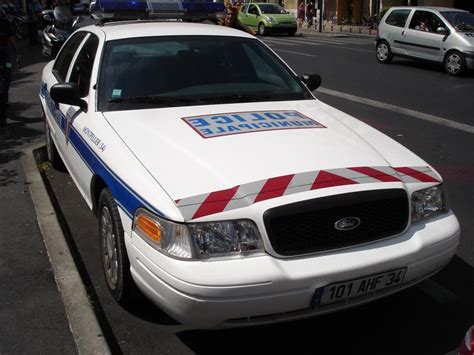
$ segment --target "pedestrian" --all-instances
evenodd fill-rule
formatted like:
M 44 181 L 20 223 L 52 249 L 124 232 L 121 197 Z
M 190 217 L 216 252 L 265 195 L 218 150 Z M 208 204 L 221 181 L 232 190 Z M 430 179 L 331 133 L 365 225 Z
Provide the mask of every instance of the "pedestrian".
M 16 52 L 16 61 L 17 67 L 19 67 L 21 56 L 15 40 L 14 31 L 10 22 L 5 17 L 5 15 L 2 9 L 0 9 L 0 127 L 6 127 L 6 117 L 8 101 L 8 95 L 11 78 L 11 71 L 12 65 L 10 60 L 8 44 L 10 44 Z
M 32 46 L 38 43 L 38 23 L 42 16 L 43 7 L 41 3 L 37 0 L 30 0 L 27 5 L 27 17 L 28 23 L 29 41 Z
M 298 27 L 302 28 L 305 18 L 305 6 L 304 1 L 301 1 L 298 7 L 297 20 L 298 18 Z
M 306 7 L 306 11 L 307 27 L 308 29 L 312 26 L 313 22 L 313 18 L 315 14 L 314 7 L 314 6 L 311 0 L 307 5 Z

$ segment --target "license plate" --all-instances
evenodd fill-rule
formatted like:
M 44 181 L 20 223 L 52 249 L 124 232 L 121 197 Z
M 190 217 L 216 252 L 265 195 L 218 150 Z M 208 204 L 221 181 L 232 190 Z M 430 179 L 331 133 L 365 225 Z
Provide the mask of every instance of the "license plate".
M 338 302 L 372 293 L 383 289 L 393 287 L 402 284 L 406 273 L 407 267 L 377 274 L 342 282 L 330 284 L 324 287 L 316 289 L 311 302 L 312 307 Z

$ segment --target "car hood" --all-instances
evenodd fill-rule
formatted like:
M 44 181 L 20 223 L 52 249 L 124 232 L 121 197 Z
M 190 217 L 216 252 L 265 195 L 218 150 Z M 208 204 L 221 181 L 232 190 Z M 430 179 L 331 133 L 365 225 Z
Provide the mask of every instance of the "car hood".
M 253 103 L 167 108 L 131 111 L 117 111 L 104 113 L 105 118 L 133 153 L 174 200 L 231 188 L 238 185 L 288 175 L 320 170 L 354 167 L 401 166 L 423 166 L 424 162 L 398 143 L 363 123 L 317 100 Z M 211 121 L 210 115 L 214 115 L 214 122 L 227 122 L 232 115 L 248 119 L 252 116 L 256 119 L 266 112 L 270 118 L 290 113 L 290 121 L 300 120 L 313 123 L 309 126 L 292 125 L 289 129 L 275 126 L 262 129 L 249 123 L 233 122 L 234 127 L 241 125 L 239 131 L 217 133 L 225 124 L 210 125 L 210 132 L 205 124 Z

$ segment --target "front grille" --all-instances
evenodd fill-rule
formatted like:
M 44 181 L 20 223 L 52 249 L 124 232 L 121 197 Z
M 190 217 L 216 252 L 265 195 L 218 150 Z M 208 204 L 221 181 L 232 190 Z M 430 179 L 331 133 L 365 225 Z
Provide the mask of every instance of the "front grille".
M 358 192 L 338 195 L 309 200 L 277 207 L 267 210 L 264 214 L 264 223 L 272 246 L 277 253 L 284 256 L 291 256 L 342 248 L 365 243 L 381 239 L 401 233 L 407 226 L 409 214 L 409 206 L 407 194 L 403 189 L 391 189 L 387 190 L 381 190 Z M 347 217 L 357 217 L 360 221 L 360 226 L 351 230 L 339 230 L 335 228 L 335 223 Z

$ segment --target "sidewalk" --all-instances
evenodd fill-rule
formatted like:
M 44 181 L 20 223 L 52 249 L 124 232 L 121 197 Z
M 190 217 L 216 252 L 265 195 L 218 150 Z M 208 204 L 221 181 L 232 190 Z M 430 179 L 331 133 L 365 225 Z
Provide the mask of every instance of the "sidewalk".
M 374 38 L 377 34 L 377 30 L 375 30 L 360 26 L 335 25 L 333 26 L 326 24 L 324 29 L 321 33 L 317 31 L 314 26 L 309 29 L 303 28 L 299 28 L 297 34 L 308 35 L 324 36 L 333 37 L 356 37 L 360 36 Z
M 0 128 L 0 297 L 2 301 L 0 309 L 0 354 L 38 353 L 57 354 L 77 353 L 75 342 L 70 330 L 63 303 L 55 281 L 54 275 L 37 221 L 36 214 L 29 192 L 28 186 L 20 160 L 23 150 L 27 145 L 42 141 L 44 129 L 40 106 L 38 100 L 38 94 L 41 71 L 46 62 L 42 57 L 40 46 L 30 47 L 27 41 L 18 41 L 22 54 L 22 67 L 18 70 L 14 70 L 10 91 L 10 104 L 6 128 Z

